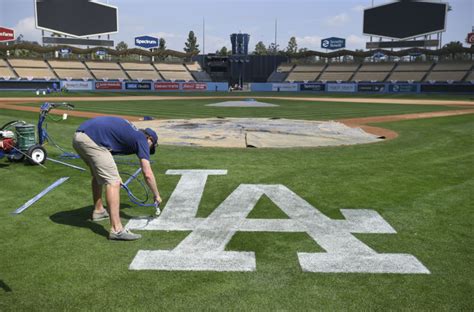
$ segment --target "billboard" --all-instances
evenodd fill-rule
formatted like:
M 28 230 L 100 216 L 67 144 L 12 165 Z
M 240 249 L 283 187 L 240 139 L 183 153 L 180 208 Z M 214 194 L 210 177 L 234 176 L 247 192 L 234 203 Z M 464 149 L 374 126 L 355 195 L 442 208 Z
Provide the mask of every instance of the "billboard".
M 180 88 L 179 83 L 167 82 L 158 82 L 154 84 L 154 89 L 157 90 L 170 91 L 175 90 L 179 90 Z
M 4 42 L 13 41 L 15 40 L 15 37 L 14 30 L 9 28 L 4 27 L 0 27 L 0 42 Z
M 64 87 L 71 91 L 90 90 L 92 90 L 92 81 L 61 81 L 60 85 L 62 89 Z
M 445 31 L 446 27 L 446 13 L 448 9 L 448 3 L 435 2 L 400 1 L 373 7 L 364 10 L 363 34 L 398 39 L 406 39 L 429 34 Z
M 148 36 L 138 36 L 140 37 L 135 37 L 135 46 L 136 46 L 148 49 L 158 47 L 159 43 L 159 39 L 154 37 Z
M 300 87 L 300 91 L 307 91 L 320 92 L 324 92 L 325 90 L 325 84 L 317 83 L 308 83 L 304 84 L 301 84 Z
M 389 85 L 389 92 L 398 93 L 412 93 L 417 92 L 418 87 L 416 86 L 418 85 L 410 84 L 393 84 Z
M 151 90 L 151 83 L 145 82 L 141 82 L 137 83 L 133 82 L 129 82 L 125 83 L 125 89 L 130 90 Z
M 100 90 L 121 90 L 122 88 L 122 83 L 120 82 L 96 82 L 95 85 L 95 89 Z
M 421 85 L 421 92 L 430 92 L 451 93 L 469 93 L 473 94 L 474 92 L 474 84 L 430 84 L 428 85 Z
M 88 0 L 35 0 L 35 20 L 37 28 L 44 30 L 74 37 L 84 37 L 97 35 L 114 33 L 118 32 L 118 11 L 117 7 Z
M 192 90 L 199 91 L 206 91 L 207 89 L 207 84 L 205 83 L 183 83 L 182 85 L 182 89 L 184 90 L 188 90 L 188 91 Z
M 332 50 L 345 48 L 346 44 L 345 43 L 345 39 L 341 38 L 333 37 L 329 37 L 331 38 L 322 39 L 321 42 L 321 48 L 328 49 Z
M 350 83 L 328 83 L 327 86 L 327 91 L 330 92 L 339 92 L 344 93 L 355 92 L 357 91 L 357 87 L 356 84 Z
M 293 92 L 298 91 L 298 84 L 294 83 L 273 83 L 272 86 L 272 91 Z
M 385 92 L 385 84 L 358 84 L 357 88 L 358 92 L 381 92 L 379 93 Z
M 473 45 L 474 45 L 474 32 L 472 32 L 468 34 L 466 40 L 467 43 Z M 1 28 L 0 31 L 1 33 Z

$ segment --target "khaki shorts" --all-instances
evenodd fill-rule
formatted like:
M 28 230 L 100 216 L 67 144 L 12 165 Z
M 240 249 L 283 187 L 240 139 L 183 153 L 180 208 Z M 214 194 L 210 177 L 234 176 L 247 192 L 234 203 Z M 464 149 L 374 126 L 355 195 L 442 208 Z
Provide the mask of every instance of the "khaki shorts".
M 84 161 L 89 167 L 93 176 L 95 178 L 99 185 L 110 184 L 121 182 L 121 178 L 118 172 L 118 170 L 112 155 L 109 150 L 96 144 L 87 134 L 80 132 L 76 132 L 73 139 L 73 147 Z

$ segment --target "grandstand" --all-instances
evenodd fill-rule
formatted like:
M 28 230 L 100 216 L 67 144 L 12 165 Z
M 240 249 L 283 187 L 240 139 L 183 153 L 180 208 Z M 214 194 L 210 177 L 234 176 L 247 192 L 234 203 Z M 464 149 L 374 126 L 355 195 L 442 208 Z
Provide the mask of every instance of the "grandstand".
M 193 62 L 195 63 L 185 64 L 185 65 L 188 71 L 189 71 L 196 81 L 205 82 L 211 82 L 212 80 L 208 73 L 202 70 L 202 69 L 199 63 L 197 62 Z
M 437 63 L 429 74 L 426 78 L 426 81 L 433 82 L 444 82 L 457 81 L 461 81 L 467 76 L 469 76 L 469 71 L 471 70 L 472 64 L 467 62 L 456 62 L 454 63 Z M 469 78 L 465 81 L 470 81 Z
M 17 75 L 20 79 L 33 80 L 46 80 L 57 79 L 54 73 L 49 67 L 46 61 L 42 60 L 20 59 L 10 59 L 6 62 L 8 62 L 12 69 Z
M 332 63 L 327 66 L 325 70 L 321 75 L 318 81 L 351 81 L 351 77 L 353 76 L 355 71 L 360 67 L 360 64 L 348 64 Z
M 87 80 L 94 79 L 93 77 L 83 63 L 79 61 L 65 61 L 51 60 L 47 62 L 60 79 L 67 80 Z
M 176 81 L 195 81 L 193 77 L 186 67 L 182 64 L 155 63 L 153 65 L 165 80 Z
M 0 59 L 0 79 L 7 80 L 8 80 L 11 78 L 17 78 L 16 74 L 12 71 L 7 63 L 7 62 L 2 59 Z
M 363 82 L 384 82 L 393 69 L 395 65 L 394 63 L 363 63 L 359 70 L 355 74 L 352 80 L 356 82 L 360 81 Z
M 389 81 L 396 82 L 419 82 L 423 81 L 428 72 L 434 65 L 433 63 L 423 62 L 424 63 L 407 62 L 405 63 L 399 63 L 388 78 Z
M 382 62 L 378 63 L 337 63 L 306 65 L 290 64 L 281 65 L 268 77 L 268 82 L 305 82 L 309 81 L 332 82 L 428 82 L 432 83 L 439 82 L 469 82 L 474 78 L 471 72 L 473 62 L 442 62 L 438 63 L 428 62 Z
M 90 69 L 93 75 L 99 80 L 126 80 L 130 78 L 126 74 L 116 62 L 94 62 L 88 61 L 84 63 Z
M 132 63 L 122 62 L 121 65 L 131 79 L 140 81 L 145 80 L 157 81 L 158 80 L 163 80 L 163 78 L 155 69 L 151 64 L 147 63 Z

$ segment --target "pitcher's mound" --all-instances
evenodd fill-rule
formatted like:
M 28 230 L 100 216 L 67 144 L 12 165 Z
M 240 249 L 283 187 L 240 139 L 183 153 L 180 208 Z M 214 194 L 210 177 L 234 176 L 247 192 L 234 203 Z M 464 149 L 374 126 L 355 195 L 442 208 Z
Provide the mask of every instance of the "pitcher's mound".
M 142 128 L 150 127 L 159 134 L 159 144 L 235 148 L 255 147 L 264 148 L 312 147 L 323 146 L 332 146 L 370 143 L 381 141 L 379 137 L 365 132 L 359 128 L 351 128 L 341 123 L 332 121 L 315 121 L 280 119 L 256 118 L 213 118 L 209 119 L 173 120 L 157 120 L 133 122 L 137 127 Z

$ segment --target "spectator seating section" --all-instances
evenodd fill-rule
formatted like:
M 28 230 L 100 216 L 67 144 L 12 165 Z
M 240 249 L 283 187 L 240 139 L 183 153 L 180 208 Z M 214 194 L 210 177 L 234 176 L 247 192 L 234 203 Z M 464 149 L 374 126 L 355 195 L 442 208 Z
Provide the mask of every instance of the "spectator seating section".
M 326 65 L 324 64 L 319 64 L 317 65 L 296 65 L 290 73 L 286 79 L 286 81 L 315 81 L 322 71 Z
M 447 81 L 461 81 L 466 75 L 471 68 L 473 64 L 465 62 L 461 63 L 462 62 L 449 62 L 445 63 L 437 63 L 432 70 L 427 76 L 426 81 L 446 82 Z
M 89 68 L 95 77 L 100 80 L 124 80 L 128 79 L 127 75 L 125 74 L 117 63 L 111 62 L 86 62 L 86 64 Z
M 387 80 L 390 81 L 408 81 L 421 82 L 426 74 L 432 66 L 432 63 L 419 63 L 408 62 L 404 63 L 399 63 Z
M 295 65 L 289 64 L 284 64 L 282 65 L 281 65 L 277 68 L 277 72 L 281 72 L 285 73 L 286 71 L 286 73 L 291 71 L 294 66 Z
M 64 61 L 50 60 L 48 62 L 60 79 L 71 80 L 85 80 L 94 79 L 88 71 L 83 63 L 79 61 Z
M 474 71 L 471 71 L 467 78 L 466 77 L 466 81 L 470 82 L 474 82 Z
M 34 79 L 45 80 L 56 79 L 55 75 L 49 68 L 47 64 L 44 60 L 15 59 L 9 59 L 10 64 L 21 79 L 26 79 L 30 80 Z
M 325 71 L 321 75 L 318 80 L 321 81 L 350 81 L 351 78 L 353 74 L 357 69 L 360 65 L 358 64 L 329 64 Z
M 202 70 L 202 69 L 199 63 L 197 62 L 193 62 L 195 63 L 185 64 L 186 68 L 190 71 L 195 80 L 205 82 L 211 82 L 212 80 L 208 73 Z
M 8 80 L 8 79 L 12 78 L 16 78 L 16 77 L 15 73 L 11 70 L 6 62 L 2 59 L 0 59 L 0 79 Z
M 131 79 L 136 80 L 153 80 L 153 81 L 162 79 L 151 64 L 147 63 L 121 63 L 122 66 Z
M 158 63 L 154 63 L 154 65 L 163 77 L 165 80 L 178 81 L 176 80 L 190 81 L 194 81 L 194 79 L 183 64 L 174 64 Z
M 378 63 L 370 64 L 364 63 L 352 79 L 354 81 L 359 81 L 384 82 L 387 77 L 393 68 L 396 63 Z

